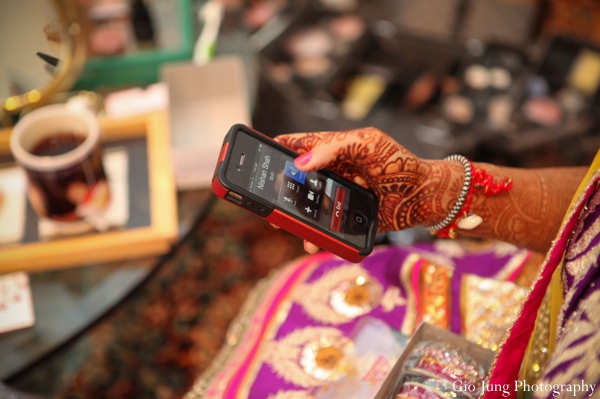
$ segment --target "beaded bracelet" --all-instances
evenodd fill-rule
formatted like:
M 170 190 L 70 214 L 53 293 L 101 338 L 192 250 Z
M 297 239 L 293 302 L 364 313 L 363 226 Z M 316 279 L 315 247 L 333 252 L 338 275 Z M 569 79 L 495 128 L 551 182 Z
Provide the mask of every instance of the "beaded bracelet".
M 445 367 L 451 365 L 453 370 L 463 376 L 471 377 L 475 379 L 479 379 L 483 378 L 483 370 L 477 365 L 465 358 L 455 350 L 448 349 L 444 348 L 444 345 L 437 345 L 437 343 L 421 347 L 415 350 L 415 355 L 421 355 L 415 366 L 420 368 L 424 361 L 431 364 L 438 363 L 441 367 Z
M 467 369 L 462 369 L 459 364 L 446 363 L 430 356 L 428 355 L 422 357 L 416 365 L 416 369 L 428 371 L 438 376 L 438 378 L 452 379 L 454 381 L 468 381 L 470 384 L 478 380 L 474 377 L 478 374 L 473 373 L 470 375 Z
M 448 215 L 440 222 L 435 225 L 424 227 L 429 231 L 434 233 L 448 226 L 457 216 L 462 209 L 471 187 L 472 173 L 472 168 L 470 163 L 467 158 L 461 155 L 455 154 L 444 158 L 444 160 L 457 161 L 461 162 L 465 170 L 465 176 L 462 189 L 457 201 Z
M 467 229 L 472 229 L 481 223 L 482 219 L 476 215 L 470 214 L 469 209 L 474 190 L 480 191 L 486 196 L 490 196 L 511 190 L 513 185 L 511 179 L 505 178 L 498 183 L 494 182 L 494 178 L 483 169 L 475 169 L 470 162 L 464 156 L 458 155 L 452 155 L 444 159 L 449 160 L 461 161 L 465 169 L 465 178 L 461 192 L 456 203 L 447 217 L 441 222 L 433 226 L 424 227 L 433 234 L 441 238 L 456 238 L 457 234 L 455 230 L 457 227 Z M 466 222 L 465 226 L 461 226 L 461 221 Z M 469 222 L 471 218 L 475 222 L 475 224 Z
M 427 391 L 441 398 L 460 399 L 476 399 L 476 394 L 475 396 L 467 392 L 454 390 L 453 383 L 437 378 L 431 378 L 423 377 L 425 378 L 405 379 L 402 386 L 411 387 L 417 387 L 425 391 Z
M 403 388 L 408 388 L 408 390 L 416 388 L 431 394 L 435 397 L 442 399 L 453 399 L 451 392 L 444 392 L 432 387 L 430 387 L 424 384 L 416 382 L 408 381 L 403 384 Z

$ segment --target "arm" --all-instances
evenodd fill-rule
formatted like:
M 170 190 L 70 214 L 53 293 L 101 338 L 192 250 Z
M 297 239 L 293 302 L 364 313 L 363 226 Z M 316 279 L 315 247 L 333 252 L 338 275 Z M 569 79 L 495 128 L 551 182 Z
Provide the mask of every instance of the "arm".
M 460 162 L 425 160 L 419 158 L 374 127 L 335 133 L 308 133 L 280 136 L 278 141 L 303 155 L 295 160 L 297 167 L 308 172 L 326 167 L 363 186 L 372 189 L 379 197 L 379 231 L 384 232 L 409 228 L 419 225 L 426 226 L 434 225 L 446 217 L 459 196 L 464 178 L 464 170 Z M 458 229 L 459 233 L 509 242 L 518 246 L 540 252 L 546 251 L 559 228 L 562 218 L 579 183 L 585 175 L 586 168 L 569 168 L 529 170 L 499 167 L 486 164 L 475 164 L 474 168 L 483 168 L 497 179 L 507 177 L 513 179 L 513 188 L 510 192 L 488 197 L 475 191 L 470 210 L 483 218 L 483 224 L 470 231 Z
M 469 211 L 483 217 L 483 223 L 472 230 L 458 230 L 459 234 L 503 241 L 541 253 L 547 252 L 560 227 L 561 223 L 576 190 L 586 173 L 587 167 L 532 169 L 521 169 L 502 167 L 476 162 L 473 167 L 479 169 L 483 168 L 496 179 L 509 178 L 513 181 L 513 188 L 509 192 L 491 196 L 486 196 L 478 191 L 474 192 Z M 462 169 L 456 176 L 456 168 L 452 168 L 449 180 L 462 182 L 464 173 Z M 458 194 L 449 192 L 449 202 L 456 201 Z M 449 162 L 447 161 L 431 161 L 435 162 Z

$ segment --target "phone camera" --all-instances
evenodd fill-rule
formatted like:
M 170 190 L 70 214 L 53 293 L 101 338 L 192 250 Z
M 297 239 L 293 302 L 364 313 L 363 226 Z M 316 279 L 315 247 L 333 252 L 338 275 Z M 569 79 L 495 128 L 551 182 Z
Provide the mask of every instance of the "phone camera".
M 363 215 L 357 214 L 354 215 L 354 220 L 357 225 L 361 225 L 361 226 L 366 224 L 366 219 Z

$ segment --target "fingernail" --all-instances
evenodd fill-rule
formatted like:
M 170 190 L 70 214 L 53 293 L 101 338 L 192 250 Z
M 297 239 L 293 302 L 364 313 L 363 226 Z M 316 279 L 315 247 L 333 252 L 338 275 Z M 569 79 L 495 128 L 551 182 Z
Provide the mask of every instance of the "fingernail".
M 294 160 L 294 163 L 299 166 L 302 166 L 307 164 L 312 158 L 312 152 L 308 152 L 306 153 L 301 155 Z
M 304 241 L 303 246 L 304 246 L 304 250 L 308 252 L 307 247 L 307 243 L 308 242 Z

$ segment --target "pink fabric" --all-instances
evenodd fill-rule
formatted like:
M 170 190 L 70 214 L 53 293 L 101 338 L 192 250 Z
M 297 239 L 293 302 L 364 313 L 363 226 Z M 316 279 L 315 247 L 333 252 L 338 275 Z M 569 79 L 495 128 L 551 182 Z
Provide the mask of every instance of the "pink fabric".
M 510 335 L 504 344 L 498 357 L 490 378 L 489 384 L 506 384 L 513 385 L 515 381 L 519 379 L 519 373 L 529 340 L 534 329 L 538 312 L 555 270 L 562 260 L 570 234 L 578 221 L 578 217 L 586 203 L 585 198 L 589 197 L 593 191 L 595 184 L 591 184 L 584 194 L 584 200 L 579 202 L 576 209 L 571 218 L 567 221 L 563 230 L 557 241 L 553 251 L 550 255 L 539 279 L 525 302 L 521 313 L 511 330 Z M 483 399 L 506 399 L 505 392 L 500 391 L 496 392 L 486 391 Z M 516 398 L 517 392 L 510 389 L 510 398 Z
M 308 388 L 286 379 L 260 356 L 266 345 L 284 338 L 294 331 L 310 327 L 332 327 L 329 323 L 315 320 L 296 299 L 290 298 L 290 292 L 297 288 L 299 284 L 313 284 L 338 267 L 348 266 L 345 262 L 332 255 L 323 252 L 316 255 L 298 260 L 283 268 L 271 282 L 253 297 L 251 314 L 244 313 L 250 320 L 237 335 L 238 341 L 232 349 L 228 344 L 224 349 L 222 363 L 201 380 L 200 390 L 205 389 L 204 399 L 231 399 L 239 397 L 266 398 L 279 392 L 302 391 L 318 389 L 322 386 Z M 375 318 L 395 329 L 401 329 L 409 312 L 411 330 L 416 326 L 417 318 L 422 321 L 421 303 L 415 303 L 407 297 L 419 302 L 419 290 L 420 270 L 428 264 L 426 254 L 440 254 L 434 243 L 424 243 L 409 247 L 379 247 L 361 265 L 381 286 L 384 292 L 393 288 L 408 302 L 409 309 L 399 304 L 389 311 L 378 305 L 368 313 L 335 327 L 348 338 L 352 338 L 353 331 L 367 318 Z M 515 257 L 522 258 L 523 251 L 498 252 L 494 245 L 484 250 L 479 249 L 472 252 L 466 247 L 454 254 L 445 254 L 453 268 L 453 277 L 460 283 L 460 276 L 472 274 L 490 278 L 505 270 Z M 452 301 L 460 305 L 460 284 L 450 288 Z M 457 314 L 451 316 L 458 318 L 460 326 L 460 306 L 452 305 Z M 282 322 L 279 318 L 283 308 L 287 317 Z M 414 261 L 408 257 L 421 255 Z
M 506 280 L 506 281 L 515 282 L 520 273 L 525 265 L 530 259 L 533 255 L 530 251 L 526 256 L 522 263 L 512 272 Z
M 420 298 L 420 286 L 419 282 L 420 276 L 420 271 L 423 264 L 423 260 L 419 260 L 414 266 L 412 272 L 411 279 L 414 295 L 415 305 L 415 309 L 417 313 L 416 324 L 415 329 L 422 321 L 422 316 Z
M 266 311 L 265 322 L 261 325 L 259 337 L 263 336 L 270 323 L 275 317 L 281 305 L 291 290 L 302 276 L 304 272 L 309 266 L 313 265 L 323 259 L 330 258 L 331 254 L 323 252 L 307 259 L 301 267 L 297 268 L 282 288 L 277 294 Z M 244 361 L 240 366 L 228 385 L 223 395 L 223 398 L 235 398 L 242 382 L 247 373 L 249 368 L 254 360 L 257 352 L 259 348 L 260 340 L 257 340 L 254 344 Z

